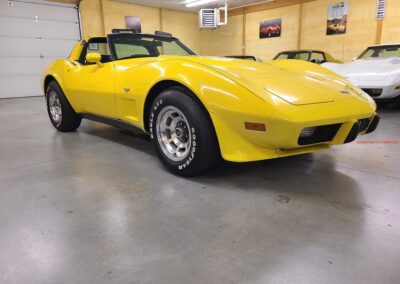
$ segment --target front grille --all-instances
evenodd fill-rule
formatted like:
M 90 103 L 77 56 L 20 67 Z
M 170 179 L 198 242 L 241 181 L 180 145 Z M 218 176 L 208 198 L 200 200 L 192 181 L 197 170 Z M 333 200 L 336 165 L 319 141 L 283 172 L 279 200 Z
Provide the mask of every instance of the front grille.
M 340 123 L 338 124 L 334 124 L 321 126 L 317 126 L 314 132 L 311 136 L 307 137 L 299 137 L 298 142 L 299 145 L 307 145 L 326 142 L 332 141 L 337 133 L 342 124 Z
M 367 129 L 370 122 L 370 119 L 368 118 L 364 119 L 362 119 L 358 120 L 359 132 L 362 132 L 366 130 Z
M 365 92 L 372 97 L 378 97 L 382 94 L 383 90 L 383 89 L 370 88 L 368 89 L 361 89 Z

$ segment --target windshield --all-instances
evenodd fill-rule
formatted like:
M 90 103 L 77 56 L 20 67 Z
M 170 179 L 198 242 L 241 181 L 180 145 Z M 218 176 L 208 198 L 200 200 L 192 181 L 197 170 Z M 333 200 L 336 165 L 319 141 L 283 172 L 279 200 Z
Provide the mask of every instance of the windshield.
M 109 36 L 109 40 L 110 48 L 116 60 L 145 57 L 156 57 L 160 55 L 174 55 L 183 56 L 196 55 L 193 51 L 182 43 L 177 39 L 172 37 L 136 34 L 113 34 Z
M 286 52 L 278 54 L 274 59 L 276 60 L 279 59 L 295 59 L 309 61 L 310 57 L 310 52 L 306 51 L 307 52 Z
M 382 46 L 370 47 L 359 56 L 358 59 L 378 58 L 399 57 L 400 55 L 400 45 L 396 45 L 394 46 Z

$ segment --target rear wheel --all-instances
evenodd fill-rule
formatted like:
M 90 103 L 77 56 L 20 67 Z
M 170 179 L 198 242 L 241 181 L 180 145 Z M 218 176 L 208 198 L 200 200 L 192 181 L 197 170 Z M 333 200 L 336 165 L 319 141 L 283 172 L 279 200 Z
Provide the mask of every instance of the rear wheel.
M 207 112 L 198 100 L 187 90 L 182 88 L 174 87 L 164 91 L 156 97 L 151 109 L 149 121 L 149 127 L 153 145 L 161 161 L 166 168 L 179 175 L 186 176 L 194 176 L 209 170 L 215 166 L 220 159 L 220 153 L 217 139 L 213 125 Z
M 56 81 L 49 82 L 46 92 L 46 97 L 48 114 L 51 122 L 56 129 L 63 132 L 67 132 L 76 130 L 80 125 L 81 121 L 81 117 L 75 113 L 64 94 L 61 88 Z

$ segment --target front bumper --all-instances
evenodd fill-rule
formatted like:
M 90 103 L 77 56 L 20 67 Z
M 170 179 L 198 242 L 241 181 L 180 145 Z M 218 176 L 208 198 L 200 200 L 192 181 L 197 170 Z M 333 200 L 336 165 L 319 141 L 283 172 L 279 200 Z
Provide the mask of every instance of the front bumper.
M 222 156 L 226 161 L 241 162 L 263 160 L 307 153 L 328 149 L 334 145 L 338 145 L 352 142 L 360 135 L 370 133 L 375 130 L 379 122 L 379 117 L 374 113 L 326 120 L 300 121 L 291 121 L 273 117 L 265 121 L 257 121 L 264 122 L 266 126 L 266 132 L 245 130 L 239 131 L 237 126 L 235 130 L 221 121 L 219 117 L 214 114 L 211 115 L 216 128 Z M 302 129 L 310 127 L 324 127 L 331 125 L 338 125 L 332 135 L 326 135 L 327 139 L 323 140 L 312 140 L 308 143 L 299 143 L 299 139 Z M 237 120 L 237 125 L 244 130 L 244 123 Z
M 399 85 L 393 85 L 391 86 L 361 86 L 360 88 L 374 99 L 378 101 L 381 100 L 388 100 L 393 99 L 400 95 L 400 89 L 395 89 L 399 87 Z

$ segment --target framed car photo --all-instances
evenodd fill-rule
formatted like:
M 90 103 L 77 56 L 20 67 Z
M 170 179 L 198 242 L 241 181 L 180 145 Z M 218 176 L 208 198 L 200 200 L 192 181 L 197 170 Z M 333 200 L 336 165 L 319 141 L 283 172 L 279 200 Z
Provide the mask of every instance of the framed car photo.
M 260 22 L 259 33 L 259 39 L 264 38 L 279 37 L 281 36 L 282 26 L 282 20 L 280 17 L 279 19 L 275 19 L 267 20 Z

